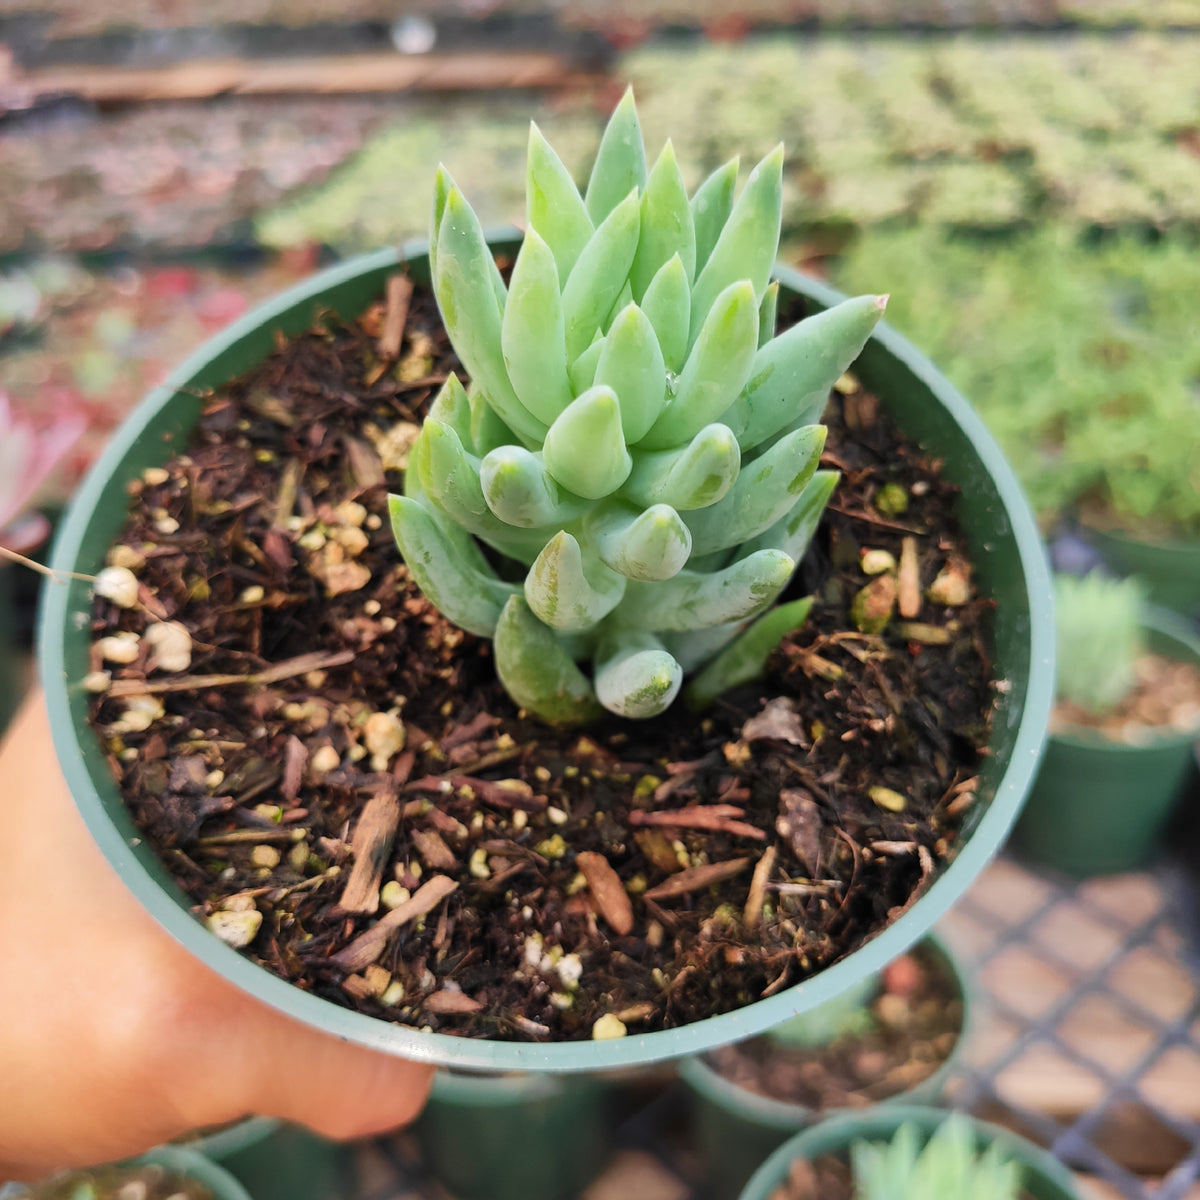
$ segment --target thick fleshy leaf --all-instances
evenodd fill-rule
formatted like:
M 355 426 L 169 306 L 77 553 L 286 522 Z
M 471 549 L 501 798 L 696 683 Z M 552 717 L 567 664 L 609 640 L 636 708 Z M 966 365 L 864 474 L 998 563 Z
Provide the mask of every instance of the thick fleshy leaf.
M 533 564 L 525 579 L 524 594 L 530 609 L 547 625 L 561 632 L 580 632 L 592 628 L 619 604 L 626 590 L 625 578 L 610 569 L 597 559 L 585 558 L 577 538 L 561 529 L 546 545 Z
M 757 459 L 743 462 L 737 481 L 724 499 L 709 507 L 689 513 L 685 518 L 693 534 L 693 553 L 699 556 L 738 546 L 769 528 L 796 504 L 817 468 L 826 437 L 825 426 L 805 426 L 788 434 Z
M 450 191 L 457 186 L 443 164 L 439 164 L 436 172 L 432 205 L 430 235 L 427 253 L 429 262 L 430 278 L 436 280 L 437 249 L 441 223 Z M 507 287 L 493 258 L 491 262 L 491 281 L 498 307 L 503 313 L 507 297 Z
M 597 337 L 588 348 L 576 358 L 568 371 L 573 392 L 577 397 L 594 385 L 597 366 L 603 349 L 605 337 Z
M 586 349 L 623 290 L 639 239 L 640 207 L 637 192 L 631 192 L 608 216 L 582 250 L 563 287 L 562 298 L 567 356 L 570 362 Z
M 700 271 L 705 266 L 732 211 L 740 159 L 735 158 L 725 163 L 704 180 L 693 195 L 690 205 L 692 210 L 696 245 L 696 271 Z
M 466 391 L 471 412 L 470 443 L 477 455 L 482 456 L 498 446 L 516 443 L 520 440 L 501 419 L 477 383 L 473 381 Z
M 685 570 L 669 580 L 652 583 L 630 582 L 623 600 L 614 617 L 614 626 L 653 632 L 664 631 L 682 632 L 749 618 L 761 612 L 773 602 L 790 578 L 795 566 L 790 556 L 775 550 L 763 550 L 736 562 L 719 572 L 701 573 Z
M 795 505 L 773 525 L 742 547 L 743 553 L 752 553 L 760 549 L 770 548 L 782 550 L 798 562 L 803 558 L 827 505 L 840 478 L 840 472 L 833 470 L 818 470 L 804 489 Z
M 600 143 L 586 190 L 585 206 L 593 224 L 598 226 L 633 189 L 642 190 L 646 184 L 646 159 L 641 128 L 634 101 L 633 91 L 631 86 L 626 91 L 610 117 Z
M 636 304 L 630 303 L 615 319 L 602 345 L 594 375 L 594 384 L 610 387 L 617 396 L 625 439 L 629 443 L 637 442 L 648 431 L 662 410 L 666 399 L 666 379 L 664 359 L 653 327 L 649 319 Z
M 472 450 L 475 444 L 472 428 L 472 410 L 470 401 L 466 391 L 455 374 L 451 373 L 439 391 L 428 411 L 427 418 L 452 429 L 465 449 Z
M 546 468 L 560 485 L 573 494 L 594 500 L 607 496 L 620 487 L 630 472 L 632 461 L 625 444 L 618 400 L 611 388 L 595 386 L 582 394 L 568 406 L 547 432 L 543 449 Z
M 499 581 L 472 543 L 469 550 L 462 545 L 462 531 L 439 520 L 418 501 L 402 496 L 390 495 L 389 506 L 392 529 L 402 556 L 416 582 L 428 600 L 453 623 L 478 636 L 491 637 L 507 598 L 520 592 L 517 586 Z
M 767 287 L 763 295 L 760 307 L 759 330 L 759 348 L 763 346 L 774 337 L 777 320 L 779 290 L 780 286 L 778 281 L 772 281 Z
M 603 711 L 596 699 L 592 684 L 576 665 L 553 631 L 535 616 L 521 596 L 513 596 L 505 605 L 498 620 L 493 644 L 497 673 L 506 690 L 517 704 L 553 724 L 576 724 L 596 719 Z
M 690 323 L 691 295 L 687 273 L 681 260 L 676 255 L 657 272 L 643 296 L 641 307 L 654 329 L 668 370 L 678 374 L 687 358 Z
M 655 275 L 675 254 L 679 255 L 689 280 L 694 277 L 696 246 L 692 214 L 684 182 L 676 160 L 673 145 L 668 139 L 648 178 L 641 200 L 641 235 L 630 273 L 630 279 L 634 298 L 640 301 Z
M 535 123 L 531 123 L 527 157 L 526 208 L 527 227 L 535 229 L 550 247 L 554 255 L 558 269 L 560 284 L 565 283 L 579 256 L 593 234 L 594 227 L 574 180 Z
M 571 401 L 573 395 L 568 375 L 561 296 L 556 263 L 551 249 L 533 228 L 526 233 L 514 266 L 502 323 L 501 338 L 504 362 L 514 390 L 525 408 L 548 426 Z
M 602 639 L 597 652 L 595 671 L 595 687 L 597 698 L 606 709 L 620 716 L 636 719 L 650 718 L 666 710 L 678 694 L 683 678 L 682 668 L 652 634 L 633 631 L 620 631 Z
M 865 296 L 845 300 L 832 308 L 801 321 L 762 347 L 755 357 L 745 389 L 728 417 L 743 450 L 751 449 L 782 430 L 820 420 L 832 386 L 858 356 L 886 308 L 887 296 Z
M 765 292 L 777 254 L 782 206 L 782 172 L 783 150 L 779 145 L 753 169 L 692 289 L 691 338 L 694 342 L 711 307 L 730 284 L 738 280 L 749 280 L 753 285 L 757 303 Z
M 589 513 L 584 523 L 585 536 L 600 558 L 613 570 L 630 579 L 646 581 L 669 579 L 685 566 L 691 550 L 691 534 L 677 512 L 667 504 L 658 504 L 642 510 L 617 500 L 600 505 Z
M 480 479 L 485 500 L 496 517 L 507 524 L 522 528 L 532 528 L 561 526 L 582 516 L 587 503 L 563 491 L 546 470 L 541 456 L 517 446 L 509 445 L 495 449 L 483 458 L 480 467 Z
M 760 678 L 765 670 L 767 661 L 784 637 L 800 628 L 806 621 L 812 605 L 812 597 L 806 597 L 771 609 L 751 624 L 730 643 L 698 674 L 690 681 L 685 692 L 685 702 L 694 710 L 704 708 L 729 688 Z
M 744 280 L 730 285 L 714 303 L 678 381 L 675 393 L 647 435 L 637 443 L 642 449 L 655 450 L 678 446 L 691 439 L 705 426 L 719 419 L 738 397 L 750 373 L 757 349 L 758 323 L 758 300 L 749 281 Z
M 493 259 L 476 216 L 457 189 L 450 190 L 439 230 L 435 292 L 446 330 L 469 375 L 476 381 L 501 418 L 520 438 L 535 446 L 545 434 L 546 425 L 530 414 L 517 397 L 507 376 L 501 344 L 501 316 L 490 281 Z
M 675 510 L 686 511 L 706 507 L 722 499 L 738 477 L 741 456 L 736 439 L 726 426 L 715 423 L 704 427 L 685 447 L 665 451 L 635 452 L 633 469 L 622 489 L 623 495 L 645 506 L 659 503 L 670 504 Z
M 685 673 L 689 673 L 710 660 L 736 637 L 745 627 L 745 621 L 733 621 L 696 630 L 662 634 L 664 645 L 680 663 Z

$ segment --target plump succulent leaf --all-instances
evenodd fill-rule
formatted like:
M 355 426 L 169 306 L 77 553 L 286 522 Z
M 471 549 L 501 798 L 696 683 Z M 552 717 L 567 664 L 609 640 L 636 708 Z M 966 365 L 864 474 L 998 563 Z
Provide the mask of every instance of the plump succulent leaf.
M 765 156 L 736 194 L 737 162 L 725 163 L 689 198 L 670 142 L 649 171 L 632 94 L 627 94 L 608 123 L 584 196 L 536 126 L 529 133 L 527 234 L 506 285 L 484 242 L 479 224 L 444 167 L 436 175 L 432 205 L 430 266 L 446 329 L 470 377 L 469 387 L 447 380 L 411 453 L 396 534 L 410 554 L 424 556 L 413 577 L 479 631 L 494 625 L 499 675 L 519 703 L 551 721 L 583 720 L 603 707 L 626 716 L 650 717 L 672 701 L 685 673 L 712 663 L 691 688 L 693 702 L 760 670 L 772 645 L 799 620 L 801 608 L 789 605 L 746 627 L 773 604 L 808 545 L 838 474 L 816 471 L 825 432 L 816 424 L 830 387 L 858 352 L 882 310 L 874 297 L 858 298 L 774 337 L 780 289 L 768 279 L 780 235 L 782 160 L 779 149 Z M 576 664 L 591 659 L 596 688 Z M 495 551 L 486 561 L 474 539 Z
M 641 128 L 632 88 L 628 88 L 609 119 L 600 143 L 586 190 L 585 205 L 592 222 L 598 226 L 631 191 L 645 189 L 647 181 L 646 160 Z
M 553 631 L 535 616 L 521 596 L 512 596 L 506 603 L 498 620 L 493 640 L 497 673 L 506 690 L 516 703 L 554 724 L 577 724 L 596 719 L 603 711 L 591 682 L 580 670 Z
M 683 678 L 682 668 L 656 637 L 643 631 L 621 631 L 602 638 L 597 652 L 595 682 L 597 698 L 606 709 L 621 716 L 644 719 L 664 712 L 678 694 Z

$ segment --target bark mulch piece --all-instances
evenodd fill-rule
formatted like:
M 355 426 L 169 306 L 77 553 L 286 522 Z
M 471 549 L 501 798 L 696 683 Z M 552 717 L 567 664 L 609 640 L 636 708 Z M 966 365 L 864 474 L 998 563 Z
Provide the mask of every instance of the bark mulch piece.
M 960 818 L 978 799 L 977 772 L 990 721 L 989 603 L 973 592 L 964 540 L 953 519 L 955 492 L 931 461 L 891 429 L 873 398 L 846 379 L 831 399 L 826 463 L 844 471 L 835 502 L 789 594 L 817 594 L 810 621 L 775 654 L 766 680 L 726 694 L 698 718 L 679 707 L 650 722 L 604 721 L 582 732 L 553 730 L 518 713 L 495 679 L 490 644 L 450 625 L 420 596 L 394 546 L 385 510 L 423 413 L 455 361 L 427 290 L 411 294 L 397 359 L 384 301 L 349 327 L 330 317 L 209 398 L 199 428 L 179 456 L 141 482 L 116 554 L 137 568 L 145 607 L 127 611 L 97 600 L 94 635 L 143 630 L 157 617 L 183 622 L 194 643 L 186 674 L 159 671 L 144 639 L 134 662 L 111 668 L 114 689 L 94 702 L 93 721 L 130 810 L 205 920 L 224 909 L 252 959 L 309 992 L 378 1017 L 473 1037 L 587 1039 L 600 1016 L 617 1015 L 633 1033 L 680 1025 L 775 994 L 847 954 L 911 903 L 956 849 Z M 859 564 L 867 549 L 916 560 L 917 610 L 874 636 L 856 631 L 847 610 L 869 579 Z M 417 915 L 411 907 L 437 878 L 437 903 Z M 371 938 L 371 928 L 410 913 Z
M 710 1065 L 729 1080 L 760 1095 L 816 1110 L 867 1106 L 917 1086 L 936 1072 L 952 1053 L 961 1032 L 963 1013 L 959 986 L 945 965 L 922 947 L 890 964 L 883 973 L 880 992 L 857 1014 L 852 1027 L 826 1045 L 807 1047 L 788 1045 L 766 1035 L 716 1051 L 708 1057 Z

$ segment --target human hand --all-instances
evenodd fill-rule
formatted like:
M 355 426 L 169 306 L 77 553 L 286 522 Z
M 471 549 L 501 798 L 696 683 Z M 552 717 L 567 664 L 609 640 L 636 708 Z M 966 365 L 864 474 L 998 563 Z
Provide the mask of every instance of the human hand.
M 367 1136 L 404 1124 L 416 1115 L 428 1094 L 433 1068 L 369 1051 L 296 1023 L 236 989 L 187 953 L 143 911 L 93 843 L 57 766 L 44 699 L 38 693 L 24 704 L 0 749 L 0 1179 L 35 1179 L 55 1168 L 109 1161 L 133 1154 L 197 1128 L 225 1123 L 250 1113 L 285 1118 L 336 1138 Z

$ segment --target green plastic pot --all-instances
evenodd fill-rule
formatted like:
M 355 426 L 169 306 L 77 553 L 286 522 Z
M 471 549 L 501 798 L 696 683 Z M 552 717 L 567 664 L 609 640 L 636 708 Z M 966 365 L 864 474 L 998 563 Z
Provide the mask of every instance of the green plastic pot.
M 426 1168 L 458 1200 L 561 1200 L 578 1194 L 601 1171 L 610 1154 L 615 1126 L 613 1085 L 603 1077 L 587 1074 L 564 1076 L 529 1074 L 482 1076 L 443 1071 L 436 1074 L 431 1096 L 414 1128 Z
M 1147 585 L 1149 601 L 1187 616 L 1200 613 L 1200 539 L 1152 542 L 1141 540 L 1118 532 L 1089 528 L 1089 538 L 1106 563 L 1121 575 L 1137 575 Z
M 183 1179 L 191 1180 L 203 1185 L 212 1193 L 214 1200 L 256 1200 L 230 1172 L 193 1148 L 181 1146 L 161 1146 L 129 1162 L 129 1166 L 156 1165 Z
M 860 1140 L 889 1140 L 903 1123 L 911 1123 L 916 1127 L 924 1143 L 949 1114 L 946 1110 L 922 1106 L 889 1105 L 856 1112 L 843 1111 L 798 1134 L 779 1148 L 762 1164 L 741 1193 L 740 1200 L 766 1200 L 785 1178 L 791 1162 L 797 1158 L 816 1158 L 826 1154 L 841 1155 L 848 1151 L 851 1144 Z M 1081 1200 L 1070 1172 L 1052 1156 L 1032 1143 L 998 1126 L 970 1118 L 977 1135 L 977 1149 L 997 1142 L 1009 1157 L 1019 1163 L 1023 1170 L 1022 1187 L 1035 1200 Z
M 712 1200 L 735 1198 L 767 1155 L 796 1133 L 820 1120 L 821 1113 L 804 1105 L 777 1100 L 743 1088 L 717 1072 L 702 1056 L 693 1056 L 680 1061 L 678 1073 L 689 1089 L 695 1144 L 700 1147 L 705 1159 L 706 1195 Z M 963 1007 L 963 1024 L 953 1052 L 936 1072 L 914 1087 L 878 1103 L 888 1105 L 937 1101 L 966 1044 L 972 1012 L 970 985 L 962 961 L 934 934 L 921 943 L 953 976 Z
M 1117 743 L 1094 731 L 1082 729 L 1051 733 L 1027 803 L 1014 831 L 1014 844 L 1031 859 L 1079 878 L 1135 870 L 1153 855 L 1184 782 L 1200 730 L 1154 732 L 1139 744 Z M 1150 649 L 1168 657 L 1200 664 L 1200 639 L 1188 622 L 1170 611 L 1148 610 L 1142 622 Z
M 1006 685 L 997 698 L 990 752 L 981 762 L 982 792 L 992 798 L 970 814 L 959 854 L 903 916 L 860 949 L 801 985 L 738 1010 L 683 1027 L 603 1041 L 551 1043 L 507 1042 L 432 1034 L 351 1011 L 279 980 L 212 935 L 188 913 L 188 902 L 131 821 L 87 718 L 88 699 L 81 682 L 87 672 L 91 598 L 88 585 L 78 580 L 44 589 L 40 636 L 41 667 L 59 760 L 83 816 L 102 851 L 143 905 L 183 945 L 229 981 L 292 1017 L 359 1044 L 439 1065 L 478 1071 L 599 1071 L 681 1057 L 745 1038 L 827 1000 L 892 960 L 923 935 L 967 888 L 1004 842 L 1026 793 L 1043 743 L 1053 692 L 1053 628 L 1050 577 L 1040 536 L 1016 478 L 976 413 L 929 361 L 892 329 L 880 324 L 854 369 L 905 430 L 945 463 L 944 474 L 964 488 L 959 515 L 969 539 L 982 591 L 996 600 L 994 669 Z M 297 334 L 311 327 L 317 311 L 330 309 L 352 318 L 381 296 L 387 279 L 403 261 L 416 283 L 429 282 L 424 242 L 365 255 L 320 273 L 251 312 L 218 334 L 156 388 L 118 430 L 80 489 L 58 534 L 52 564 L 58 570 L 95 574 L 126 518 L 128 483 L 181 448 L 200 413 L 202 393 L 259 364 L 273 352 L 277 333 Z M 806 297 L 815 311 L 838 302 L 839 292 L 782 267 L 776 273 L 786 292 Z M 515 232 L 493 237 L 495 249 L 513 255 L 519 245 Z
M 185 1144 L 185 1148 L 196 1151 L 234 1176 L 255 1200 L 338 1200 L 349 1195 L 352 1150 L 346 1145 L 332 1142 L 302 1128 L 272 1118 L 252 1117 Z

